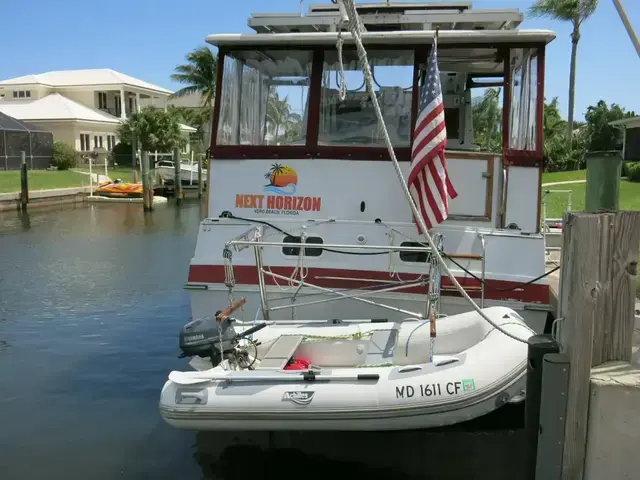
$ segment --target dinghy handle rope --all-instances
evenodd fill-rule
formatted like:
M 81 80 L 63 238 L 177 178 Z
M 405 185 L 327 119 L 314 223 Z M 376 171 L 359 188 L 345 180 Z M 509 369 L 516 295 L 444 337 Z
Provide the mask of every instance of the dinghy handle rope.
M 365 78 L 368 92 L 388 150 L 393 165 L 404 194 L 415 218 L 434 255 L 453 284 L 463 297 L 481 317 L 500 332 L 516 341 L 528 344 L 527 340 L 518 337 L 503 329 L 489 318 L 480 308 L 468 294 L 457 280 L 442 257 L 429 233 L 426 225 L 411 195 L 397 159 L 375 92 L 367 54 L 360 35 L 362 28 L 353 0 L 337 0 L 343 19 L 348 21 L 348 27 L 355 43 L 361 68 Z M 434 41 L 434 48 L 437 41 L 437 35 Z

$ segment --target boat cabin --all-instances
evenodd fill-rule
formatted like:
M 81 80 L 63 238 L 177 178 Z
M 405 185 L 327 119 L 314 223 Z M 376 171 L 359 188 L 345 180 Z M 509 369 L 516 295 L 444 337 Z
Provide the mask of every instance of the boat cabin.
M 347 26 L 342 24 L 337 4 L 311 5 L 306 14 L 253 14 L 247 23 L 257 33 L 209 35 L 206 41 L 218 47 L 219 63 L 211 143 L 211 190 L 207 215 L 217 216 L 224 210 L 246 217 L 285 215 L 298 218 L 333 218 L 353 220 L 392 218 L 399 222 L 412 222 L 411 213 L 399 188 Z M 542 117 L 543 113 L 545 46 L 556 37 L 552 31 L 516 29 L 525 18 L 517 9 L 475 10 L 470 2 L 410 3 L 356 4 L 366 32 L 362 35 L 386 125 L 406 177 L 409 167 L 414 124 L 417 116 L 420 88 L 425 80 L 428 56 L 437 35 L 437 50 L 445 112 L 448 170 L 459 196 L 450 202 L 450 214 L 445 223 L 539 232 L 540 181 L 543 165 Z M 269 203 L 269 192 L 301 199 Z

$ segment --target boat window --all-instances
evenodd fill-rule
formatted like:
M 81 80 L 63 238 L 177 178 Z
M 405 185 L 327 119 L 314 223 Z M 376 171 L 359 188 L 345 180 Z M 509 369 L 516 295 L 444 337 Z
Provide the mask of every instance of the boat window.
M 323 250 L 322 248 L 314 248 L 304 247 L 304 256 L 317 257 L 321 255 Z M 282 250 L 283 254 L 289 256 L 298 256 L 300 253 L 300 248 L 294 247 L 283 247 Z M 323 244 L 323 239 L 319 237 L 311 236 L 306 238 L 305 244 Z M 283 243 L 301 243 L 301 236 L 285 236 Z
M 538 52 L 537 48 L 510 49 L 510 65 L 512 82 L 509 118 L 510 143 L 509 148 L 516 150 L 536 150 L 536 135 L 537 127 L 536 123 L 537 95 L 537 74 Z
M 342 52 L 344 71 L 344 83 L 342 83 L 339 56 L 336 48 L 325 51 L 323 72 L 318 142 L 320 146 L 327 145 L 383 147 L 385 144 L 372 103 L 369 98 L 357 54 L 354 49 L 346 49 Z M 410 142 L 411 124 L 411 112 L 414 60 L 413 50 L 379 50 L 369 49 L 367 53 L 373 74 L 376 93 L 390 137 L 394 145 L 408 147 Z M 345 100 L 340 100 L 340 85 L 344 86 Z
M 504 64 L 497 48 L 478 46 L 473 48 L 465 47 L 440 47 L 437 52 L 444 107 L 447 136 L 447 148 L 451 149 L 501 152 L 501 88 L 493 88 L 503 86 Z M 419 59 L 419 86 L 423 85 L 426 78 L 426 59 Z
M 235 51 L 225 54 L 223 69 L 220 113 L 216 145 L 305 145 L 305 139 L 310 79 L 313 53 L 309 51 L 288 49 L 286 50 L 265 50 Z
M 401 260 L 407 262 L 414 262 L 425 263 L 430 261 L 430 252 L 403 251 L 402 250 L 399 254 Z M 406 247 L 423 247 L 424 245 L 418 242 L 402 242 L 399 246 Z

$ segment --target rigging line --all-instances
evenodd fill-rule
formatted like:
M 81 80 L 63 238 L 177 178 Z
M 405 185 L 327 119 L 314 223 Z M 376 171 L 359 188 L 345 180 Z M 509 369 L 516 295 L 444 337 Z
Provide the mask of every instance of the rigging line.
M 362 27 L 355 7 L 354 0 L 336 0 L 348 18 L 348 25 L 355 42 L 361 67 L 365 76 L 368 91 L 379 123 L 381 127 L 386 146 L 407 201 L 411 207 L 412 213 L 432 250 L 432 254 L 436 257 L 442 268 L 458 291 L 479 315 L 492 326 L 505 335 L 519 342 L 527 344 L 529 342 L 503 329 L 488 317 L 463 288 L 446 264 L 429 233 L 425 223 L 411 195 L 397 159 L 395 153 L 374 89 L 366 51 L 360 36 Z M 434 36 L 434 46 L 438 40 Z
M 226 218 L 231 218 L 252 223 L 258 223 L 270 227 L 286 236 L 292 237 L 296 236 L 276 226 L 269 222 L 262 220 L 245 218 L 236 216 L 229 212 L 223 212 L 219 217 Z M 315 247 L 310 247 L 324 250 L 333 253 L 347 255 L 366 255 L 370 256 L 381 255 L 385 255 L 392 252 L 398 252 L 401 250 L 391 250 L 379 252 L 357 252 L 340 250 L 321 247 L 322 244 L 309 244 Z M 494 288 L 494 290 L 504 292 L 513 291 L 528 285 L 533 284 L 537 281 L 546 277 L 559 270 L 560 266 L 557 266 L 549 271 L 533 279 L 511 287 L 503 288 Z M 469 276 L 486 285 L 486 282 L 466 268 L 445 252 L 441 252 L 441 255 L 449 260 L 465 273 Z M 423 242 L 417 241 L 413 238 L 404 234 L 398 230 L 380 222 L 390 230 L 399 234 L 407 239 L 426 247 L 430 246 Z
M 504 292 L 510 291 L 514 291 L 525 286 L 530 285 L 546 277 L 559 270 L 561 266 L 557 265 L 553 269 L 526 282 L 520 283 L 512 287 L 500 288 L 493 288 L 493 290 Z M 441 252 L 442 256 L 446 258 L 469 276 L 486 286 L 487 284 L 486 280 L 483 280 L 472 272 L 463 266 L 448 254 L 445 252 Z M 400 231 L 381 222 L 381 224 L 385 226 L 393 232 L 397 233 L 405 238 L 421 245 L 427 247 L 425 243 L 418 241 L 411 237 L 406 235 Z

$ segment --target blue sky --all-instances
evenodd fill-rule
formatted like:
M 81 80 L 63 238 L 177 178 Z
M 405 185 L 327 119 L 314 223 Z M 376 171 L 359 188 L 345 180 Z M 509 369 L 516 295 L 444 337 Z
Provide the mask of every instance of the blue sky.
M 182 62 L 187 51 L 203 44 L 207 34 L 248 32 L 247 19 L 252 12 L 297 12 L 300 7 L 300 0 L 185 0 L 181 1 L 159 0 L 111 0 L 106 4 L 91 6 L 90 2 L 75 0 L 52 2 L 48 0 L 4 0 L 2 9 L 3 27 L 0 31 L 0 44 L 4 45 L 0 71 L 0 79 L 60 69 L 110 68 L 171 89 L 180 88 L 168 78 L 176 65 Z M 582 119 L 587 107 L 602 98 L 609 103 L 617 103 L 640 114 L 640 89 L 635 85 L 640 85 L 640 61 L 611 1 L 601 0 L 595 15 L 584 24 L 578 54 L 576 105 L 576 119 Z M 566 116 L 570 43 L 570 25 L 542 19 L 526 19 L 520 28 L 540 28 L 554 30 L 558 36 L 547 49 L 546 98 L 559 97 L 563 112 Z M 474 0 L 474 8 L 517 8 L 525 12 L 532 0 Z M 634 28 L 640 35 L 640 0 L 622 0 Z M 329 0 L 305 0 L 305 12 L 310 3 L 323 3 Z

